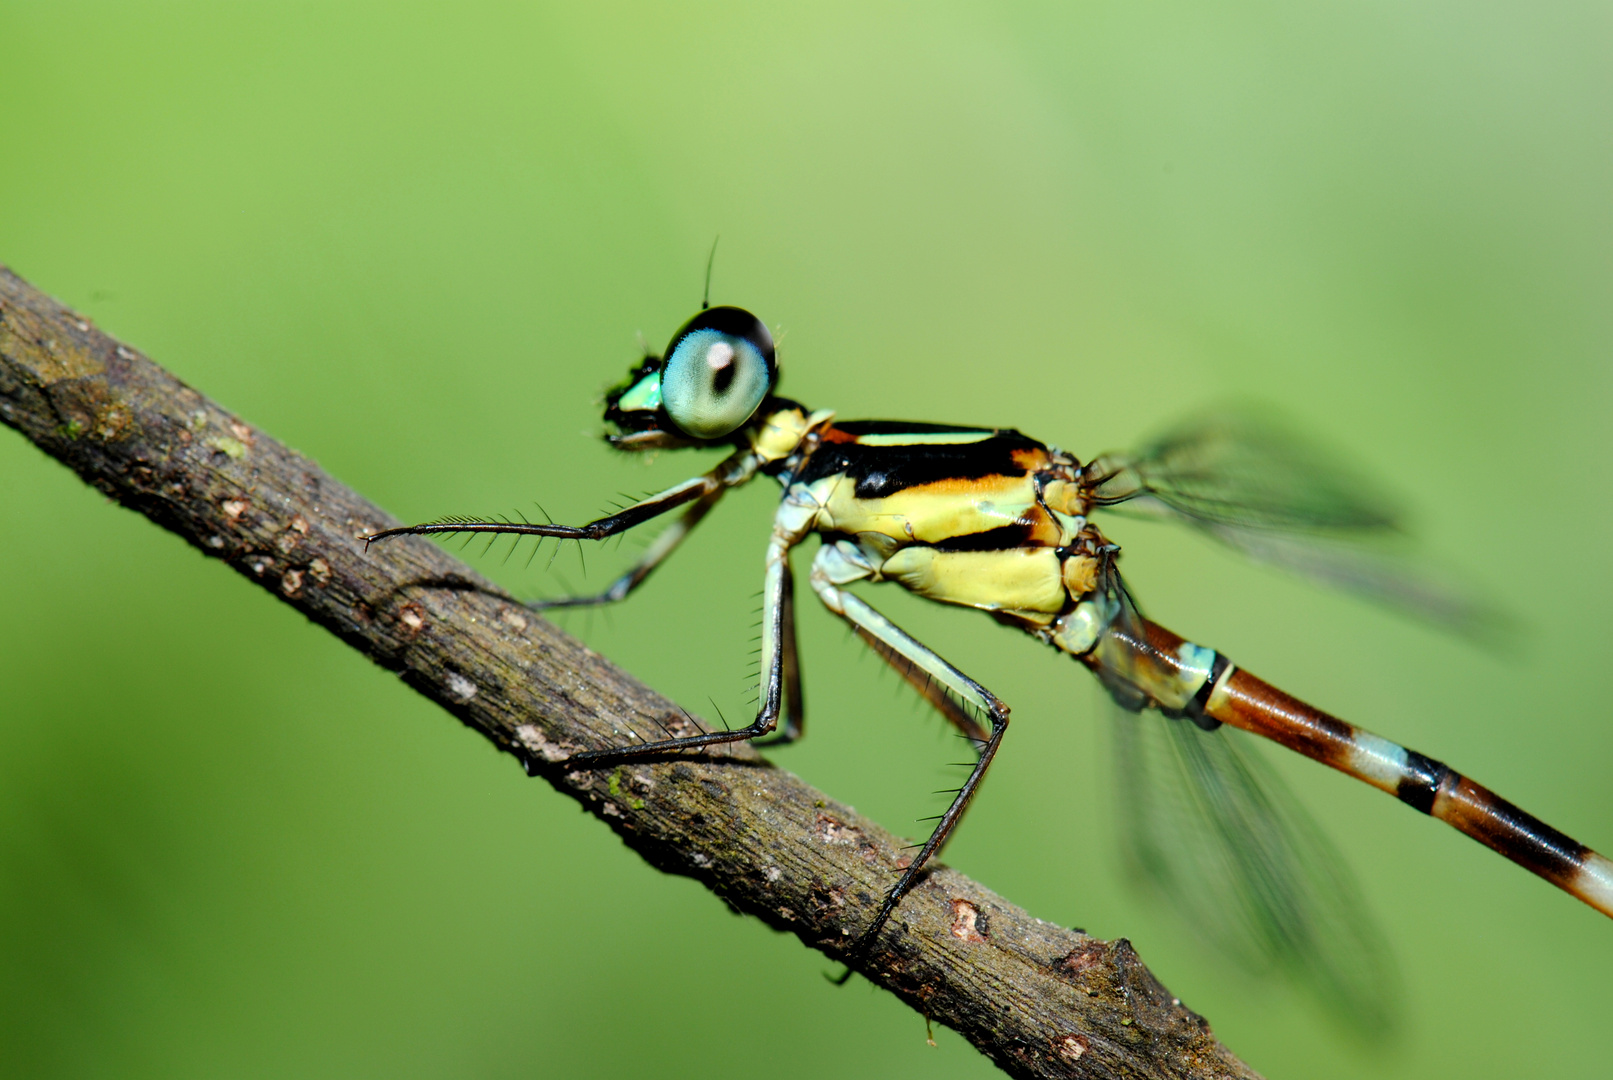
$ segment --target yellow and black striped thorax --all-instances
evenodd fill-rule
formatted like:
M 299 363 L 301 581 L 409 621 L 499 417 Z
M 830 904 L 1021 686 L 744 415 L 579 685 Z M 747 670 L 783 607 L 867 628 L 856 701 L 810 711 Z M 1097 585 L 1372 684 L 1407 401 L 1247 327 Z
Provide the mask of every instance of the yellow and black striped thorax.
M 813 526 L 828 542 L 852 545 L 878 578 L 896 581 L 928 598 L 998 612 L 1043 626 L 1069 607 L 1073 597 L 1090 591 L 1091 564 L 1084 505 L 1074 459 L 1015 430 L 890 421 L 859 421 L 827 426 L 785 480 L 792 497 L 818 508 Z M 1072 556 L 1081 561 L 1065 570 Z

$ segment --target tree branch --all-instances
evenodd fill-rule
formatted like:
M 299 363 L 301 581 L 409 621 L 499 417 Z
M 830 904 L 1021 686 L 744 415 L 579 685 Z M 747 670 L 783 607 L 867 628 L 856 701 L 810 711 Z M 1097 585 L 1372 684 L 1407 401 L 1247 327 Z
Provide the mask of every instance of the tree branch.
M 355 536 L 399 523 L 300 455 L 251 427 L 0 266 L 0 418 L 101 491 L 228 564 L 401 678 L 609 824 L 626 844 L 657 868 L 695 878 L 736 908 L 838 960 L 873 915 L 903 856 L 901 841 L 741 745 L 718 753 L 588 771 L 568 771 L 567 754 L 695 723 L 680 708 L 640 684 L 429 542 L 409 538 L 366 552 Z M 926 1015 L 959 1031 L 1008 1073 L 1020 1077 L 1255 1077 L 1216 1040 L 1205 1021 L 1182 1006 L 1153 978 L 1124 939 L 1107 942 L 1042 922 L 955 871 L 939 866 L 904 900 L 876 948 L 856 965 L 863 974 Z

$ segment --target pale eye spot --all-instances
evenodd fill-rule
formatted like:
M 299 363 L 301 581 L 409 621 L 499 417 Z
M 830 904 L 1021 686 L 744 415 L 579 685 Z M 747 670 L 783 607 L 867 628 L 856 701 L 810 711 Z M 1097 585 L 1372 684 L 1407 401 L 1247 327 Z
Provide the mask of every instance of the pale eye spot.
M 719 371 L 730 366 L 734 362 L 735 352 L 733 346 L 726 342 L 719 341 L 711 345 L 706 354 L 706 362 L 713 371 Z

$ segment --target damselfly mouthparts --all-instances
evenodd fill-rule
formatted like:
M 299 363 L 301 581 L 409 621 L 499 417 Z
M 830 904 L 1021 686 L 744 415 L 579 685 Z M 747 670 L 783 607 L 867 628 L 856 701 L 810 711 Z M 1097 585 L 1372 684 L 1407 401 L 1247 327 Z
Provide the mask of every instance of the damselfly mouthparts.
M 1222 725 L 1253 732 L 1368 783 L 1452 826 L 1601 911 L 1613 916 L 1613 863 L 1439 762 L 1328 715 L 1260 680 L 1213 649 L 1187 641 L 1138 613 L 1117 570 L 1119 550 L 1092 521 L 1093 513 L 1123 505 L 1190 522 L 1242 548 L 1452 618 L 1440 597 L 1367 562 L 1343 560 L 1292 536 L 1368 534 L 1395 523 L 1367 492 L 1290 441 L 1248 422 L 1224 420 L 1185 430 L 1136 455 L 1106 454 L 1086 463 L 1011 429 L 884 421 L 843 422 L 778 395 L 774 342 L 763 322 L 739 307 L 705 308 L 674 335 L 664 357 L 648 356 L 605 401 L 610 444 L 621 450 L 730 446 L 734 452 L 710 471 L 581 527 L 456 518 L 375 533 L 370 542 L 408 534 L 503 534 L 582 540 L 602 540 L 682 505 L 683 515 L 656 539 L 639 562 L 602 593 L 534 604 L 539 608 L 606 604 L 627 598 L 731 489 L 764 474 L 784 490 L 765 555 L 759 711 L 748 726 L 579 752 L 568 765 L 600 765 L 769 735 L 782 744 L 803 733 L 790 551 L 813 533 L 821 539 L 808 577 L 815 595 L 975 745 L 979 755 L 967 779 L 847 955 L 865 951 L 955 828 L 1003 741 L 1010 717 L 1006 703 L 847 590 L 855 583 L 892 581 L 933 600 L 980 609 L 1088 666 L 1124 710 L 1164 714 L 1186 814 L 1204 841 L 1174 841 L 1162 816 L 1143 805 L 1132 816 L 1137 863 L 1192 907 L 1214 902 L 1241 905 L 1246 937 L 1275 959 L 1293 959 L 1334 1002 L 1370 1014 L 1373 949 L 1336 866 L 1317 856 L 1302 815 L 1266 793 L 1255 763 L 1228 741 Z

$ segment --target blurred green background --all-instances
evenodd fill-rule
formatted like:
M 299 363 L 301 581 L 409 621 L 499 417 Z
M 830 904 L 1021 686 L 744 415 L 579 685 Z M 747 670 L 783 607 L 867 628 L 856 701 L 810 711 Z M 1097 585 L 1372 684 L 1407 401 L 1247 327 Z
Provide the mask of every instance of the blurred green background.
M 1156 526 L 1112 520 L 1132 583 L 1154 616 L 1312 701 L 1448 761 L 1588 843 L 1613 850 L 1607 681 L 1613 313 L 1613 17 L 1604 2 L 814 4 L 793 11 L 733 4 L 0 3 L 0 260 L 406 519 L 543 507 L 567 521 L 704 467 L 698 458 L 621 459 L 598 442 L 597 393 L 695 309 L 707 247 L 721 234 L 712 298 L 750 307 L 781 331 L 786 392 L 843 415 L 1014 425 L 1087 458 L 1223 399 L 1262 399 L 1415 504 L 1427 548 L 1526 617 L 1525 650 L 1493 656 Z M 865 983 L 831 988 L 824 959 L 628 854 L 603 826 L 266 593 L 101 497 L 7 430 L 0 454 L 0 1074 L 22 1077 L 989 1075 L 986 1059 Z M 1602 916 L 1392 800 L 1301 760 L 1277 762 L 1351 858 L 1407 974 L 1404 1038 L 1379 1055 L 1357 1050 L 1288 989 L 1244 978 L 1115 884 L 1103 708 L 1081 669 L 982 618 L 880 592 L 880 606 L 1012 702 L 1018 723 L 948 861 L 1046 918 L 1133 940 L 1162 980 L 1271 1077 L 1607 1075 L 1613 928 Z M 744 713 L 753 602 L 772 493 L 759 485 L 732 499 L 629 606 L 569 623 L 595 647 L 696 712 Z M 811 737 L 776 760 L 899 831 L 937 810 L 952 740 L 819 609 L 803 613 Z M 604 583 L 644 536 L 615 552 L 481 566 L 524 596 Z

